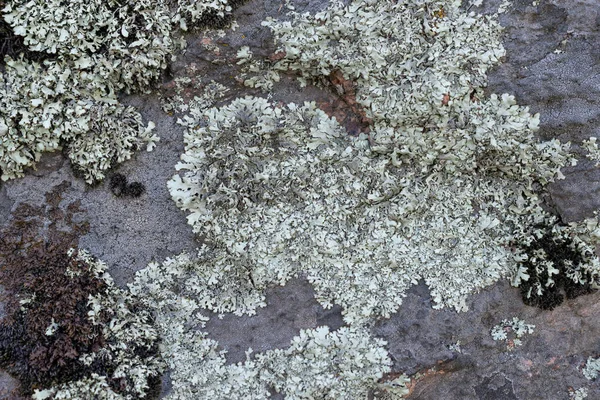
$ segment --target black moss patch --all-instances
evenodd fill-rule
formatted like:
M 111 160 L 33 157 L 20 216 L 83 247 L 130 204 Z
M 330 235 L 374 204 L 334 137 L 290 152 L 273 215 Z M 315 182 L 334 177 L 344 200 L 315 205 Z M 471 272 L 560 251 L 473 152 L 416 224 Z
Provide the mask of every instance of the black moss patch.
M 543 234 L 539 239 L 534 239 L 530 245 L 518 245 L 529 258 L 520 264 L 526 268 L 529 280 L 521 282 L 520 287 L 523 300 L 525 304 L 547 310 L 551 310 L 562 304 L 565 298 L 572 299 L 585 294 L 590 294 L 593 290 L 590 284 L 594 280 L 590 273 L 584 272 L 584 283 L 575 282 L 568 276 L 569 272 L 588 263 L 595 254 L 582 253 L 570 237 L 561 236 L 554 233 L 550 225 L 539 225 L 533 228 L 542 230 Z M 559 272 L 550 277 L 546 267 L 538 268 L 541 253 L 545 256 L 545 261 L 550 261 Z M 550 278 L 554 281 L 554 285 L 546 286 Z M 542 294 L 538 294 L 538 288 L 542 288 Z
M 117 173 L 110 176 L 109 186 L 111 191 L 115 196 L 120 197 L 126 194 L 127 183 L 127 179 L 124 174 Z
M 128 196 L 136 198 L 141 196 L 145 191 L 145 187 L 142 183 L 138 182 L 133 182 L 126 187 L 125 194 Z
M 116 173 L 111 176 L 109 183 L 109 186 L 111 191 L 115 196 L 120 197 L 124 197 L 124 196 L 136 198 L 141 196 L 145 191 L 145 187 L 142 183 L 138 182 L 127 183 L 127 178 L 124 174 Z

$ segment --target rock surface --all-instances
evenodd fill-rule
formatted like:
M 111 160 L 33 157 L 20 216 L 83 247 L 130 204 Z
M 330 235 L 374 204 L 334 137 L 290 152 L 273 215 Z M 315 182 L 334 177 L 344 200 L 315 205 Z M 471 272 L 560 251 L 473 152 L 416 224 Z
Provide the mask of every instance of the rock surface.
M 586 387 L 592 400 L 600 398 L 600 384 L 585 380 L 581 369 L 588 357 L 600 355 L 600 293 L 593 294 L 569 301 L 552 311 L 543 311 L 523 305 L 519 293 L 506 282 L 499 283 L 471 297 L 468 312 L 459 314 L 449 310 L 434 310 L 426 287 L 422 284 L 411 289 L 398 313 L 375 324 L 372 332 L 387 341 L 395 370 L 412 376 L 410 399 L 482 400 L 569 399 L 569 390 Z M 193 235 L 184 215 L 171 200 L 166 185 L 183 150 L 183 128 L 161 110 L 159 98 L 155 95 L 127 97 L 126 102 L 137 107 L 146 119 L 154 121 L 161 141 L 153 152 L 139 152 L 115 171 L 144 184 L 147 191 L 139 199 L 119 198 L 111 194 L 107 181 L 92 189 L 73 176 L 67 161 L 58 153 L 45 155 L 36 169 L 23 178 L 0 185 L 0 224 L 6 221 L 19 203 L 43 204 L 45 193 L 65 180 L 73 183 L 63 195 L 66 202 L 80 199 L 90 224 L 90 232 L 80 240 L 80 246 L 108 263 L 117 284 L 124 285 L 132 279 L 133 273 L 147 264 L 184 251 L 193 252 L 199 242 Z M 506 61 L 489 74 L 489 92 L 514 94 L 519 104 L 526 105 L 541 115 L 540 137 L 571 141 L 576 149 L 583 139 L 600 135 L 600 6 L 596 0 L 543 0 L 536 6 L 530 1 L 517 0 L 499 20 L 506 29 Z M 335 329 L 342 325 L 340 309 L 324 310 L 314 301 L 312 287 L 298 278 L 282 288 L 272 288 L 267 295 L 268 306 L 252 317 L 213 316 L 207 326 L 208 335 L 228 350 L 227 360 L 231 363 L 242 361 L 249 346 L 256 351 L 285 347 L 300 330 L 326 324 Z M 279 0 L 251 0 L 235 12 L 238 28 L 222 37 L 201 33 L 188 36 L 189 48 L 171 67 L 171 77 L 196 76 L 206 82 L 213 79 L 231 88 L 222 101 L 258 93 L 235 82 L 238 68 L 227 65 L 241 46 L 249 46 L 257 56 L 268 56 L 276 52 L 268 30 L 259 23 L 268 16 L 283 17 L 285 9 Z M 578 165 L 564 169 L 565 179 L 550 185 L 550 199 L 564 221 L 580 220 L 600 207 L 600 169 L 583 159 Z M 273 100 L 282 102 L 313 100 L 324 107 L 339 108 L 340 98 L 316 87 L 300 88 L 292 77 L 283 76 L 282 82 L 274 89 Z M 534 333 L 524 337 L 522 346 L 507 351 L 506 343 L 492 340 L 489 330 L 503 319 L 514 316 L 536 326 Z M 326 0 L 294 1 L 297 12 L 313 12 L 326 6 Z M 0 398 L 9 398 L 15 382 L 0 372 Z M 471 10 L 486 13 L 496 9 L 501 0 L 491 0 Z M 173 86 L 173 81 L 165 81 L 162 89 L 166 94 Z

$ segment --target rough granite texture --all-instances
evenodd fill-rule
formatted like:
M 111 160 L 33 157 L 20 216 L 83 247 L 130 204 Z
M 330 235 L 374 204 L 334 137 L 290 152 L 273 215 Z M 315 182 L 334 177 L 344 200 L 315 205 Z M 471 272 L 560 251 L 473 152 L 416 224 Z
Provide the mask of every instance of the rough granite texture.
M 425 284 L 411 288 L 398 314 L 374 324 L 373 333 L 388 341 L 395 371 L 414 375 L 409 399 L 506 400 L 569 399 L 569 389 L 588 388 L 590 399 L 600 399 L 600 383 L 584 379 L 581 369 L 588 357 L 600 355 L 600 292 L 571 300 L 552 311 L 545 311 L 523 305 L 518 291 L 506 282 L 500 282 L 471 297 L 469 312 L 459 314 L 450 310 L 434 310 Z M 44 200 L 44 194 L 65 179 L 73 183 L 64 195 L 64 201 L 80 199 L 91 227 L 90 233 L 80 239 L 80 245 L 109 264 L 116 282 L 122 286 L 131 280 L 134 272 L 153 260 L 159 261 L 185 250 L 192 252 L 198 244 L 183 214 L 170 198 L 165 182 L 175 173 L 174 167 L 183 148 L 183 128 L 162 111 L 157 95 L 128 97 L 124 102 L 137 106 L 145 119 L 154 121 L 161 140 L 153 152 L 139 152 L 115 171 L 145 185 L 146 193 L 136 199 L 114 197 L 106 182 L 91 188 L 73 175 L 67 161 L 58 153 L 45 155 L 37 168 L 24 178 L 0 185 L 0 224 L 4 223 L 19 203 L 41 204 Z M 506 28 L 506 61 L 489 74 L 489 92 L 514 94 L 519 104 L 528 106 L 541 115 L 540 137 L 571 140 L 576 150 L 583 139 L 600 135 L 600 5 L 597 0 L 541 0 L 536 7 L 529 1 L 517 0 L 500 21 Z M 324 310 L 314 301 L 312 288 L 304 279 L 294 279 L 285 286 L 271 289 L 267 296 L 268 306 L 252 317 L 213 316 L 205 329 L 228 351 L 227 362 L 241 362 L 248 346 L 257 351 L 285 347 L 300 329 L 326 324 L 335 329 L 343 324 L 339 309 Z M 167 94 L 174 88 L 172 78 L 193 75 L 207 82 L 213 79 L 231 88 L 224 101 L 260 92 L 236 84 L 237 67 L 227 66 L 241 46 L 250 46 L 256 57 L 273 55 L 275 49 L 268 29 L 259 24 L 266 16 L 283 17 L 285 8 L 280 0 L 252 0 L 235 12 L 238 28 L 221 38 L 198 33 L 189 35 L 187 52 L 174 63 L 160 88 Z M 600 168 L 583 159 L 578 166 L 566 168 L 563 172 L 567 179 L 551 184 L 549 200 L 565 221 L 581 220 L 600 207 Z M 300 88 L 292 77 L 283 76 L 273 93 L 274 100 L 283 102 L 313 100 L 326 109 L 340 110 L 340 99 L 335 95 L 314 87 Z M 490 336 L 491 327 L 514 315 L 536 326 L 534 333 L 523 338 L 523 345 L 508 352 L 505 342 L 495 341 Z M 326 0 L 293 1 L 297 11 L 313 12 L 326 6 Z M 0 371 L 0 398 L 8 398 L 16 382 Z M 480 7 L 471 7 L 476 12 L 489 12 L 496 9 L 501 0 L 488 0 Z M 164 393 L 169 391 L 167 374 L 164 380 Z M 215 44 L 218 51 L 207 48 L 206 43 Z M 193 63 L 197 71 L 189 72 Z

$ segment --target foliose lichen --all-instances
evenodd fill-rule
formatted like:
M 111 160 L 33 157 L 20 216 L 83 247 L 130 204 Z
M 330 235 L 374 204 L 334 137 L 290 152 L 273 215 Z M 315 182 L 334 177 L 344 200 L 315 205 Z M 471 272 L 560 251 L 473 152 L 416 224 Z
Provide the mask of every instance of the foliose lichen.
M 499 324 L 492 328 L 491 333 L 492 338 L 497 341 L 502 340 L 507 342 L 507 350 L 513 350 L 515 347 L 523 345 L 521 339 L 524 335 L 533 333 L 535 325 L 527 324 L 522 320 L 518 319 L 517 317 L 513 317 L 512 320 L 505 319 Z
M 600 371 L 600 358 L 597 358 L 589 357 L 587 361 L 585 366 L 582 371 L 585 377 L 589 380 L 591 380 L 596 379 Z
M 203 330 L 208 317 L 202 315 L 203 299 L 186 292 L 186 281 L 190 276 L 174 262 L 163 266 L 155 264 L 150 268 L 139 272 L 130 288 L 134 295 L 139 295 L 144 304 L 156 312 L 156 323 L 162 339 L 161 348 L 169 367 L 173 390 L 168 396 L 169 399 L 209 398 L 216 399 L 269 399 L 270 387 L 292 399 L 320 399 L 361 398 L 370 390 L 400 390 L 397 385 L 388 384 L 380 385 L 377 381 L 390 370 L 391 363 L 382 340 L 373 338 L 365 328 L 345 327 L 331 333 L 327 327 L 304 330 L 291 341 L 290 347 L 253 354 L 252 349 L 248 349 L 246 362 L 227 366 L 223 350 L 219 350 L 218 342 L 209 338 Z M 164 275 L 164 268 L 168 268 L 170 274 Z
M 43 61 L 37 62 L 22 57 L 5 59 L 6 69 L 0 76 L 0 175 L 3 181 L 23 176 L 25 167 L 34 167 L 43 152 L 65 148 L 74 167 L 79 170 L 88 183 L 102 180 L 107 169 L 130 158 L 134 150 L 145 146 L 150 152 L 158 138 L 152 131 L 155 125 L 151 122 L 144 128 L 141 116 L 134 108 L 120 105 L 117 95 L 122 92 L 147 92 L 166 67 L 181 39 L 175 31 L 187 27 L 186 18 L 190 24 L 198 24 L 203 17 L 212 13 L 223 16 L 231 12 L 233 4 L 228 0 L 214 1 L 167 0 L 161 1 L 72 1 L 67 6 L 59 0 L 43 1 L 10 1 L 2 2 L 2 17 L 22 39 L 30 52 L 47 55 Z
M 554 143 L 537 143 L 516 128 L 501 132 L 511 138 L 495 139 L 496 130 L 479 128 L 477 116 L 461 131 L 465 141 L 464 156 L 456 159 L 452 168 L 446 163 L 430 163 L 431 170 L 423 165 L 429 142 L 420 140 L 421 151 L 407 154 L 414 162 L 403 162 L 383 145 L 373 146 L 367 134 L 350 137 L 343 127 L 313 104 L 274 106 L 264 99 L 247 97 L 235 100 L 228 106 L 206 110 L 202 119 L 187 118 L 186 151 L 177 167 L 184 175 L 175 175 L 168 185 L 172 196 L 180 208 L 190 212 L 188 220 L 195 232 L 204 236 L 207 242 L 196 263 L 209 263 L 210 267 L 196 267 L 207 273 L 200 281 L 219 282 L 218 287 L 232 287 L 225 298 L 210 294 L 223 311 L 248 313 L 261 304 L 263 290 L 270 285 L 283 284 L 291 277 L 303 272 L 315 287 L 318 299 L 326 308 L 335 303 L 343 305 L 346 322 L 364 321 L 372 316 L 388 316 L 397 309 L 407 288 L 420 279 L 425 279 L 438 306 L 448 305 L 464 310 L 466 295 L 511 273 L 515 267 L 508 244 L 517 226 L 529 225 L 536 215 L 543 215 L 536 196 L 527 189 L 533 178 L 550 179 L 551 173 L 567 156 L 565 152 L 547 155 L 548 146 L 557 151 Z M 489 103 L 483 100 L 471 110 L 470 115 L 489 115 L 492 108 L 514 107 L 512 98 L 504 96 L 504 102 L 493 96 Z M 493 160 L 514 157 L 523 154 L 522 171 L 512 167 L 503 168 Z M 526 120 L 530 115 L 514 108 L 513 121 Z M 520 122 L 516 125 L 527 132 L 527 124 Z M 496 146 L 502 139 L 512 145 Z

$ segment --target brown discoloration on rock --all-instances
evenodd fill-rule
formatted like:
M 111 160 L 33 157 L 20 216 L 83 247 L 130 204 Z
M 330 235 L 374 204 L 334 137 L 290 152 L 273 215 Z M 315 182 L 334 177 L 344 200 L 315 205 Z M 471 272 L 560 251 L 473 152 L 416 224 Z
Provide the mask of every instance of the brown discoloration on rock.
M 281 60 L 286 57 L 286 52 L 284 51 L 281 51 L 274 53 L 269 56 L 269 59 L 271 62 L 275 62 Z
M 340 70 L 333 70 L 328 77 L 328 81 L 332 86 L 337 97 L 335 100 L 327 103 L 319 102 L 319 107 L 331 117 L 334 117 L 350 133 L 354 135 L 363 132 L 367 133 L 370 131 L 371 119 L 367 117 L 366 112 L 362 106 L 356 99 L 356 84 L 352 81 L 345 78 Z

